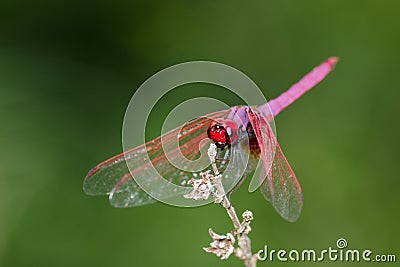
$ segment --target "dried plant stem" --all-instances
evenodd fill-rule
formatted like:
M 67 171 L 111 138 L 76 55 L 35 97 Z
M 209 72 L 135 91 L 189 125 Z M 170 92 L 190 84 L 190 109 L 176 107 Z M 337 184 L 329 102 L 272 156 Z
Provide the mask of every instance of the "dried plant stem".
M 234 208 L 227 197 L 224 189 L 222 184 L 221 177 L 219 174 L 215 174 L 217 175 L 210 179 L 213 185 L 214 185 L 216 189 L 216 193 L 214 197 L 215 198 L 215 202 L 221 204 L 226 210 L 229 216 L 232 221 L 236 231 L 237 230 L 239 229 L 241 224 L 236 213 Z M 215 162 L 212 164 L 215 165 Z
M 189 182 L 193 187 L 193 191 L 183 196 L 186 198 L 196 200 L 204 200 L 208 199 L 210 195 L 214 198 L 214 202 L 222 205 L 226 210 L 235 227 L 233 231 L 224 235 L 217 234 L 211 229 L 209 229 L 209 233 L 213 241 L 208 248 L 204 248 L 205 251 L 215 254 L 222 259 L 227 259 L 234 252 L 238 258 L 244 261 L 246 267 L 256 267 L 257 254 L 252 255 L 251 248 L 251 241 L 248 235 L 251 230 L 250 223 L 253 219 L 253 215 L 251 211 L 247 210 L 242 214 L 243 221 L 240 222 L 235 210 L 227 196 L 222 183 L 222 176 L 219 172 L 215 160 L 217 152 L 215 144 L 211 144 L 208 153 L 212 166 L 214 174 L 210 174 L 210 170 L 203 173 L 201 173 L 202 178 L 189 181 Z M 239 247 L 234 248 L 235 236 L 237 237 Z
M 228 198 L 222 184 L 221 176 L 216 165 L 215 159 L 216 155 L 216 149 L 215 145 L 211 144 L 208 151 L 208 155 L 210 159 L 215 176 L 210 177 L 211 182 L 216 189 L 216 193 L 214 195 L 215 203 L 220 203 L 226 210 L 229 216 L 232 221 L 235 228 L 232 234 L 237 236 L 239 248 L 235 249 L 235 255 L 244 261 L 246 267 L 255 267 L 257 260 L 257 255 L 255 254 L 253 255 L 251 251 L 251 241 L 247 234 L 251 231 L 250 222 L 253 218 L 253 214 L 249 211 L 244 211 L 243 216 L 244 221 L 241 223 L 236 213 L 234 208 Z
M 238 242 L 239 246 L 242 250 L 243 256 L 243 258 L 242 258 L 237 255 L 238 254 L 236 251 L 236 255 L 244 261 L 246 267 L 256 267 L 257 259 L 257 254 L 255 254 L 253 255 L 251 251 L 251 241 L 247 234 L 239 234 L 238 237 Z

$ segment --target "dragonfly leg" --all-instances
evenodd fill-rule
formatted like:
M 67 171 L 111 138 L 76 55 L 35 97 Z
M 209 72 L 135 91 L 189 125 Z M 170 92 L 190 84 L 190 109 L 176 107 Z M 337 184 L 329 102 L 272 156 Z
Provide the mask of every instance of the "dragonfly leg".
M 225 165 L 226 164 L 230 161 L 228 157 L 229 157 L 229 151 L 230 149 L 225 150 L 227 151 L 221 150 L 219 151 L 217 155 L 216 160 L 217 161 L 221 162 L 220 167 L 220 169 L 223 169 Z M 223 158 L 221 154 L 224 153 Z
M 223 165 L 221 164 L 223 166 L 228 163 L 230 163 L 230 165 L 228 165 L 228 169 L 231 170 L 238 167 L 239 166 L 235 166 L 238 164 L 235 159 L 234 147 L 233 149 L 233 147 L 229 149 L 228 149 L 223 159 L 220 159 L 223 161 Z

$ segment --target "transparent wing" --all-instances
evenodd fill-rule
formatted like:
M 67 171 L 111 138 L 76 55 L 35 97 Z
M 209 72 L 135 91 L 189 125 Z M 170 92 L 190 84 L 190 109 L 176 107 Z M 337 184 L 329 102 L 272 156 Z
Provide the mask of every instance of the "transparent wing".
M 198 171 L 201 166 L 209 167 L 209 160 L 207 156 L 200 158 L 201 150 L 205 148 L 209 143 L 207 135 L 207 130 L 211 122 L 225 117 L 230 110 L 226 110 L 213 113 L 193 120 L 189 122 L 182 127 L 175 128 L 162 136 L 135 148 L 111 158 L 98 165 L 91 170 L 85 178 L 83 187 L 85 192 L 90 195 L 101 195 L 108 194 L 112 205 L 116 207 L 129 207 L 138 206 L 154 202 L 156 201 L 141 189 L 143 185 L 147 188 L 152 188 L 154 181 L 153 177 L 150 177 L 152 170 L 156 170 L 160 175 L 170 183 L 181 186 L 185 186 L 190 179 L 196 178 Z M 183 168 L 178 168 L 170 162 L 179 162 L 179 156 L 183 156 L 187 159 Z M 158 191 L 154 193 L 157 196 L 162 193 L 164 197 L 172 197 L 173 192 L 171 192 L 166 188 L 164 193 L 159 187 Z M 140 177 L 141 186 L 139 186 L 133 177 Z
M 260 189 L 265 198 L 269 201 L 278 213 L 287 220 L 292 222 L 297 220 L 301 212 L 303 200 L 301 188 L 295 175 L 282 151 L 270 126 L 266 118 L 261 113 L 253 112 L 253 115 L 249 116 L 251 122 L 260 145 L 261 155 L 264 167 L 260 170 L 259 181 L 263 181 Z M 273 147 L 273 152 L 269 151 Z

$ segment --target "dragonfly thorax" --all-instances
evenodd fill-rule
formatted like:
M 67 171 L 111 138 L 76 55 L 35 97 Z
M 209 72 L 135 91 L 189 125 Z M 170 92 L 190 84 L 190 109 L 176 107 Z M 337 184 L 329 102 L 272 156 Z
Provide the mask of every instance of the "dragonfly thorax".
M 222 121 L 218 121 L 220 122 L 215 121 L 211 123 L 207 131 L 208 136 L 215 144 L 218 148 L 224 148 L 232 144 L 236 141 L 238 134 L 238 128 L 235 122 L 234 122 L 230 120 L 224 120 Z

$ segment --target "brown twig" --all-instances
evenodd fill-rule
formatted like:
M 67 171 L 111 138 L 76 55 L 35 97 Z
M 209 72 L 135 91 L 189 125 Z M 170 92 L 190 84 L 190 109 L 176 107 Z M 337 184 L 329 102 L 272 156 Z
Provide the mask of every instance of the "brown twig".
M 244 221 L 240 222 L 235 210 L 228 198 L 222 184 L 221 175 L 218 170 L 215 160 L 216 156 L 216 148 L 215 144 L 211 144 L 208 150 L 208 155 L 210 159 L 214 174 L 213 176 L 209 171 L 201 174 L 203 179 L 194 180 L 190 181 L 194 188 L 192 192 L 184 196 L 186 198 L 190 198 L 195 200 L 200 199 L 207 199 L 209 195 L 213 196 L 214 202 L 222 205 L 226 210 L 233 223 L 235 229 L 232 232 L 225 235 L 221 235 L 217 234 L 210 229 L 209 232 L 214 241 L 210 243 L 211 247 L 203 249 L 207 252 L 210 252 L 215 254 L 223 259 L 227 259 L 233 251 L 239 259 L 243 260 L 246 267 L 256 267 L 257 255 L 251 253 L 251 241 L 248 235 L 251 230 L 250 223 L 253 219 L 253 215 L 251 211 L 246 210 L 242 215 Z M 234 236 L 237 236 L 239 248 L 234 248 L 235 239 Z

